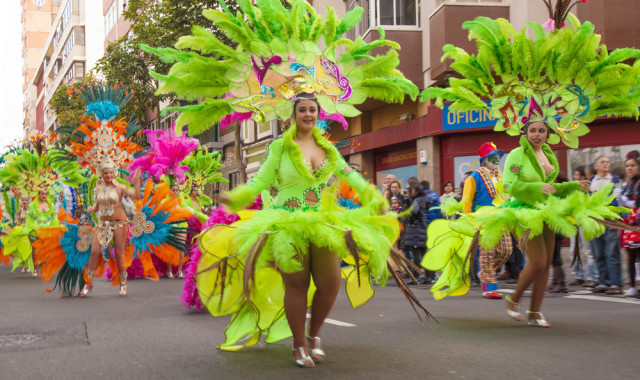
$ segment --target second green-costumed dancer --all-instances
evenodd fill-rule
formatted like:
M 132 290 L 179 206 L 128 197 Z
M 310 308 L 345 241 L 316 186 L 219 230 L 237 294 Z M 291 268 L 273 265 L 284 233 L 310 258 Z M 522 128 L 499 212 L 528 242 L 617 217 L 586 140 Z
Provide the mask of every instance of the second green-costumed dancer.
M 445 57 L 456 61 L 450 65 L 462 77 L 451 79 L 449 88 L 429 88 L 423 92 L 422 98 L 436 98 L 440 107 L 445 100 L 453 102 L 449 109 L 454 111 L 487 110 L 498 120 L 494 129 L 520 138 L 520 146 L 508 154 L 504 171 L 504 192 L 512 197 L 499 204 L 480 208 L 471 214 L 462 212 L 462 217 L 455 221 L 442 220 L 431 224 L 428 234 L 429 253 L 421 264 L 431 270 L 442 270 L 443 274 L 431 290 L 437 300 L 449 295 L 465 295 L 469 288 L 469 252 L 475 253 L 478 242 L 486 249 L 493 249 L 503 237 L 512 234 L 517 237 L 529 260 L 518 281 L 514 294 L 507 298 L 507 313 L 517 321 L 524 320 L 519 310 L 519 301 L 524 291 L 533 284 L 531 301 L 528 313 L 529 324 L 541 327 L 551 327 L 540 311 L 554 249 L 555 233 L 574 237 L 578 227 L 582 229 L 586 240 L 601 235 L 606 228 L 623 229 L 635 228 L 621 223 L 619 213 L 627 210 L 610 205 L 614 197 L 609 186 L 589 196 L 589 181 L 553 183 L 559 173 L 559 165 L 549 145 L 561 142 L 571 148 L 578 148 L 578 138 L 589 132 L 587 124 L 602 116 L 637 116 L 640 99 L 640 51 L 633 49 L 618 49 L 609 53 L 589 21 L 582 24 L 563 7 L 563 15 L 550 14 L 557 28 L 545 32 L 540 24 L 530 23 L 518 33 L 507 20 L 482 17 L 464 23 L 462 27 L 469 30 L 469 37 L 477 41 L 478 53 L 472 55 L 451 45 L 445 45 Z M 462 205 L 451 203 L 442 208 L 450 214 L 462 211 Z M 531 32 L 533 40 L 526 35 Z

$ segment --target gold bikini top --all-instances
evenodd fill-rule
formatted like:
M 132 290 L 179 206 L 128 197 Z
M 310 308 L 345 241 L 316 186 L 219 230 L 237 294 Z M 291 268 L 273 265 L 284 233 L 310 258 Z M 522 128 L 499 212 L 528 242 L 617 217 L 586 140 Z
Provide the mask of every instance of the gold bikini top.
M 99 216 L 111 216 L 114 212 L 114 208 L 115 204 L 119 202 L 119 198 L 118 193 L 115 187 L 111 186 L 104 186 L 99 188 L 96 192 L 96 196 L 95 201 L 98 206 L 98 210 Z

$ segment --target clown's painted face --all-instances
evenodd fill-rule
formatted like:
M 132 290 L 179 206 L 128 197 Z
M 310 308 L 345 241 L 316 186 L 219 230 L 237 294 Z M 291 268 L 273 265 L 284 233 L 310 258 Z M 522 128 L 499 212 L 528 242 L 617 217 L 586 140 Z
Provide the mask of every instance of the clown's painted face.
M 499 168 L 500 158 L 501 158 L 499 154 L 495 153 L 490 155 L 485 159 L 485 167 L 486 167 L 491 170 L 496 170 Z

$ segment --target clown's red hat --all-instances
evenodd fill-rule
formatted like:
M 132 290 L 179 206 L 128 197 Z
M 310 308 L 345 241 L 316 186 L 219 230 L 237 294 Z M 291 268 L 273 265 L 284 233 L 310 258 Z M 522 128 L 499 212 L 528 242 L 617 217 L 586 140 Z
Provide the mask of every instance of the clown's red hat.
M 492 142 L 487 142 L 483 144 L 482 144 L 478 150 L 478 154 L 480 155 L 480 160 L 492 154 L 497 153 L 498 153 L 501 158 L 504 154 L 505 153 L 501 150 L 497 149 L 496 145 Z

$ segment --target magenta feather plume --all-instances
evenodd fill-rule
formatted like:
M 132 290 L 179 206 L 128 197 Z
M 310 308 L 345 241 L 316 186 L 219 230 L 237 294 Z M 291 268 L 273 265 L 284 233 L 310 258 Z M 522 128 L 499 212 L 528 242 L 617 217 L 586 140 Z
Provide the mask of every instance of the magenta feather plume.
M 251 118 L 252 112 L 243 113 L 239 112 L 234 112 L 234 113 L 227 115 L 222 119 L 221 119 L 220 123 L 222 131 L 223 133 L 225 130 L 225 128 L 231 125 L 235 122 L 243 122 L 241 121 L 247 120 Z
M 146 154 L 135 159 L 133 163 L 129 166 L 129 170 L 132 172 L 139 168 L 144 172 L 148 172 L 150 176 L 159 181 L 163 175 L 173 175 L 180 183 L 184 181 L 185 175 L 189 168 L 179 164 L 192 152 L 198 148 L 199 144 L 197 140 L 186 135 L 186 131 L 179 135 L 175 134 L 173 129 L 168 132 L 161 130 L 145 130 L 150 146 Z
M 335 121 L 339 123 L 343 126 L 344 130 L 348 130 L 348 124 L 346 120 L 342 115 L 338 113 L 332 114 L 327 114 L 322 110 L 320 110 L 319 117 L 319 119 L 324 120 L 331 120 Z

